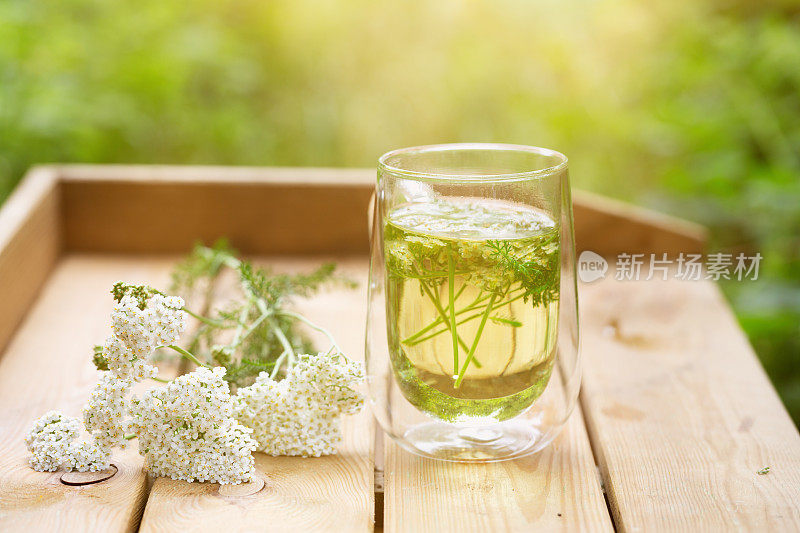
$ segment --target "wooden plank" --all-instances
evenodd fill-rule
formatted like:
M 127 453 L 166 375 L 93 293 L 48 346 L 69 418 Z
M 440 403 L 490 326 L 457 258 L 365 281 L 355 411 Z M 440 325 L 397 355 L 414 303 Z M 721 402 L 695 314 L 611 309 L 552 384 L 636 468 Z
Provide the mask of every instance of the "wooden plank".
M 290 167 L 275 167 L 164 165 L 91 165 L 70 164 L 56 166 L 61 180 L 72 182 L 115 182 L 151 183 L 166 182 L 195 184 L 199 183 L 214 184 L 230 182 L 235 186 L 242 184 L 260 185 L 265 183 L 330 185 L 356 184 L 372 188 L 376 180 L 376 170 L 360 168 Z
M 112 165 L 65 165 L 57 168 L 64 185 L 65 242 L 69 249 L 88 251 L 137 252 L 182 252 L 198 239 L 209 241 L 225 235 L 247 253 L 260 254 L 293 253 L 363 253 L 367 251 L 366 212 L 375 179 L 375 170 L 367 169 L 132 166 Z M 630 253 L 694 253 L 702 250 L 706 241 L 706 231 L 697 225 L 585 192 L 574 192 L 576 235 L 579 250 L 590 249 L 604 256 L 612 256 L 624 251 Z M 258 232 L 253 228 L 270 228 Z
M 246 496 L 222 496 L 218 484 L 190 483 L 163 478 L 155 479 L 142 522 L 141 532 L 186 530 L 196 532 L 215 532 L 233 529 L 240 531 L 303 531 L 360 532 L 372 530 L 374 505 L 372 488 L 371 435 L 371 423 L 366 412 L 346 420 L 344 425 L 345 440 L 338 454 L 321 458 L 271 457 L 261 453 L 256 454 L 257 468 L 266 485 L 259 492 Z
M 33 302 L 42 284 L 51 271 L 61 248 L 59 212 L 59 201 L 55 173 L 52 169 L 40 168 L 30 172 L 8 200 L 0 212 L 0 353 L 4 349 Z
M 753 531 L 800 531 L 800 436 L 715 284 L 705 281 L 662 280 L 621 282 L 609 279 L 581 286 L 584 370 L 582 403 L 616 525 L 622 531 L 721 531 L 737 529 Z M 760 476 L 756 471 L 770 465 L 770 473 Z
M 232 169 L 204 167 L 66 167 L 63 171 L 65 245 L 72 250 L 138 253 L 169 252 L 182 253 L 198 240 L 209 242 L 227 236 L 235 247 L 252 254 L 273 254 L 364 253 L 368 247 L 366 212 L 375 172 L 316 169 Z
M 265 488 L 252 495 L 236 497 L 221 496 L 215 484 L 194 484 L 162 478 L 155 481 L 146 507 L 141 530 L 147 532 L 184 530 L 199 531 L 218 531 L 227 529 L 269 531 L 322 531 L 343 532 L 372 530 L 374 507 L 373 476 L 374 471 L 373 454 L 374 427 L 370 413 L 366 409 L 358 415 L 346 418 L 344 425 L 344 441 L 337 455 L 320 458 L 274 457 L 256 453 L 259 473 L 265 481 Z M 358 290 L 342 289 L 329 290 L 310 300 L 298 303 L 298 309 L 311 319 L 330 329 L 345 352 L 359 358 L 363 357 L 364 319 L 365 315 L 367 266 L 362 259 L 336 260 L 346 274 L 362 283 Z M 268 264 L 282 271 L 302 271 L 318 265 L 323 258 L 270 260 Z M 317 337 L 319 347 L 327 345 L 323 337 Z
M 549 447 L 531 456 L 501 463 L 479 464 L 450 463 L 421 458 L 403 450 L 390 441 L 386 447 L 384 528 L 387 532 L 404 531 L 470 532 L 499 531 L 609 531 L 613 529 L 600 486 L 595 465 L 580 410 L 576 409 L 561 434 Z
M 604 256 L 615 256 L 621 253 L 667 253 L 671 258 L 681 253 L 702 253 L 708 240 L 707 230 L 700 225 L 595 194 L 576 190 L 573 195 L 576 245 L 579 253 L 585 250 L 590 250 Z
M 103 342 L 109 333 L 109 314 L 114 302 L 108 292 L 111 285 L 120 279 L 153 283 L 165 283 L 172 260 L 127 260 L 116 258 L 68 257 L 61 262 L 45 285 L 41 294 L 0 361 L 0 522 L 3 531 L 124 531 L 136 529 L 146 497 L 147 478 L 141 468 L 142 462 L 134 447 L 115 453 L 112 461 L 120 471 L 109 480 L 92 485 L 77 487 L 60 484 L 59 474 L 34 472 L 27 463 L 28 454 L 23 440 L 34 419 L 52 409 L 63 410 L 66 414 L 78 416 L 98 375 L 91 362 L 92 345 Z

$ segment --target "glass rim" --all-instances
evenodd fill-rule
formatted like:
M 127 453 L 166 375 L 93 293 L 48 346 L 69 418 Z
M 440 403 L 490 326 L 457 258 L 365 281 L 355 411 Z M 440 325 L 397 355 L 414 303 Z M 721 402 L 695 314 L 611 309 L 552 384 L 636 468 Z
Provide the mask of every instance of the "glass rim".
M 484 182 L 482 183 L 518 181 L 548 176 L 560 171 L 567 167 L 568 159 L 565 155 L 555 150 L 534 146 L 499 143 L 449 143 L 445 144 L 424 145 L 397 149 L 385 153 L 378 159 L 378 169 L 388 173 L 420 181 L 455 182 Z M 474 150 L 524 152 L 556 158 L 556 163 L 545 167 L 532 170 L 510 173 L 484 174 L 466 174 L 425 172 L 406 169 L 388 164 L 387 160 L 393 156 L 437 152 L 458 151 L 461 150 Z

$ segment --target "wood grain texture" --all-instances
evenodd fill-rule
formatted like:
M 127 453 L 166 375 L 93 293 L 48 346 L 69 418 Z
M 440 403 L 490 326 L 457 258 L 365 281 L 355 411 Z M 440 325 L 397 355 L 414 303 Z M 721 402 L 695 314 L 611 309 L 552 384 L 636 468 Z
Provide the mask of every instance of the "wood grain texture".
M 260 492 L 244 497 L 220 496 L 217 484 L 194 484 L 166 479 L 155 480 L 140 529 L 147 532 L 184 530 L 199 531 L 321 531 L 342 532 L 371 531 L 373 526 L 374 501 L 373 480 L 374 465 L 373 458 L 374 427 L 370 413 L 366 410 L 344 420 L 344 440 L 337 455 L 319 458 L 271 457 L 257 452 L 257 467 L 266 484 Z M 364 282 L 367 268 L 365 259 L 340 259 L 336 261 L 346 275 L 361 282 L 359 290 L 337 289 L 326 291 L 316 297 L 298 303 L 297 308 L 310 319 L 330 329 L 344 351 L 363 358 L 363 333 L 366 299 Z M 280 271 L 304 271 L 319 265 L 325 258 L 268 260 L 267 264 Z M 325 337 L 313 335 L 319 347 L 328 346 Z
M 619 282 L 609 279 L 581 286 L 584 371 L 582 403 L 617 528 L 622 531 L 800 531 L 800 437 L 716 285 L 705 281 L 679 281 Z M 768 475 L 756 474 L 764 466 L 772 467 Z
M 345 421 L 345 441 L 337 455 L 318 458 L 284 457 L 272 457 L 256 452 L 257 469 L 265 484 L 263 489 L 252 495 L 241 497 L 232 497 L 219 494 L 219 486 L 214 484 L 189 483 L 159 477 L 153 485 L 142 522 L 141 532 L 168 531 L 281 531 L 292 532 L 303 531 L 360 532 L 372 530 L 373 517 L 372 464 L 369 458 L 371 448 L 364 443 L 369 441 L 371 422 L 365 412 Z
M 194 167 L 68 167 L 63 170 L 64 218 L 65 241 L 68 248 L 73 250 L 136 253 L 169 252 L 182 253 L 198 241 L 209 242 L 226 236 L 237 249 L 252 254 L 276 254 L 363 253 L 368 246 L 365 216 L 375 172 L 320 169 L 271 169 Z
M 57 266 L 38 299 L 0 361 L 0 530 L 29 532 L 40 531 L 129 531 L 137 527 L 146 497 L 147 482 L 140 457 L 132 447 L 114 454 L 112 461 L 120 471 L 107 481 L 85 486 L 66 486 L 59 481 L 60 473 L 42 473 L 33 471 L 27 463 L 28 455 L 23 440 L 34 419 L 51 409 L 62 410 L 68 415 L 77 416 L 98 376 L 91 362 L 92 345 L 103 342 L 109 333 L 109 314 L 114 302 L 108 292 L 111 285 L 120 278 L 136 282 L 163 283 L 172 260 L 128 260 L 116 258 L 68 257 Z
M 0 211 L 0 353 L 5 347 L 32 304 L 42 284 L 50 273 L 61 249 L 59 198 L 55 171 L 45 168 L 39 168 L 28 173 L 25 178 Z
M 448 532 L 519 531 L 612 531 L 613 527 L 605 504 L 581 414 L 576 409 L 559 437 L 547 448 L 531 456 L 506 462 L 486 464 L 469 464 L 440 462 L 415 456 L 390 443 L 386 446 L 384 527 L 387 532 Z
M 366 213 L 375 181 L 375 170 L 369 169 L 132 166 L 110 165 L 67 165 L 58 167 L 64 193 L 64 230 L 66 246 L 72 250 L 135 253 L 168 252 L 181 253 L 197 240 L 210 241 L 227 235 L 242 251 L 254 254 L 366 253 L 368 246 Z M 631 253 L 693 253 L 703 250 L 706 238 L 705 230 L 698 225 L 588 193 L 576 192 L 574 198 L 576 238 L 579 250 L 590 249 L 607 257 L 624 251 Z
M 573 196 L 576 246 L 579 253 L 585 250 L 591 250 L 603 256 L 616 256 L 621 253 L 666 253 L 670 258 L 682 253 L 703 253 L 708 237 L 707 230 L 700 225 L 643 208 L 584 191 L 574 191 Z

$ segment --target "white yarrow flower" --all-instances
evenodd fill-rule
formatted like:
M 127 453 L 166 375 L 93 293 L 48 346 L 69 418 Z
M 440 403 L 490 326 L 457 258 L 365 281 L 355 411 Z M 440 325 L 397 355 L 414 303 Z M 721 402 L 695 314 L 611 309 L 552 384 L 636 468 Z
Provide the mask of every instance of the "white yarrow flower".
M 103 350 L 103 355 L 108 362 L 109 370 L 121 378 L 131 378 L 138 382 L 156 375 L 157 369 L 146 361 L 156 348 L 173 344 L 179 339 L 185 328 L 187 313 L 181 309 L 184 305 L 183 299 L 179 297 L 154 294 L 147 301 L 143 309 L 139 308 L 139 300 L 129 295 L 123 296 L 112 311 L 112 336 L 108 338 Z
M 233 484 L 250 481 L 256 471 L 252 453 L 258 444 L 251 438 L 252 430 L 233 419 L 233 403 L 228 384 L 224 380 L 225 368 L 219 367 L 210 370 L 202 367 L 192 373 L 179 377 L 164 387 L 152 390 L 133 403 L 131 410 L 133 418 L 131 427 L 138 435 L 140 453 L 145 457 L 147 468 L 156 475 L 191 481 L 208 481 L 226 484 Z
M 93 436 L 97 444 L 106 449 L 110 449 L 117 446 L 124 446 L 125 442 L 124 436 L 127 430 L 125 419 L 128 413 L 128 401 L 127 397 L 133 385 L 133 379 L 121 379 L 110 372 L 103 372 L 99 381 L 95 386 L 83 411 L 84 426 Z
M 260 374 L 253 385 L 238 389 L 235 416 L 241 422 L 254 430 L 253 436 L 259 443 L 258 449 L 272 455 L 307 456 L 318 456 L 334 454 L 341 440 L 340 416 L 357 412 L 363 406 L 363 396 L 352 388 L 364 378 L 361 365 L 350 361 L 341 354 L 320 353 L 315 355 L 301 355 L 298 363 L 292 367 L 282 381 L 276 382 L 265 371 Z
M 83 411 L 84 428 L 91 434 L 92 440 L 87 442 L 74 442 L 82 430 L 80 420 L 52 411 L 37 420 L 26 439 L 26 443 L 31 454 L 31 466 L 38 471 L 54 471 L 61 467 L 83 471 L 96 471 L 107 467 L 111 448 L 126 445 L 125 434 L 128 429 L 129 393 L 133 384 L 156 375 L 158 369 L 147 361 L 155 347 L 176 343 L 185 328 L 186 314 L 182 309 L 184 302 L 178 297 L 153 294 L 140 309 L 138 300 L 131 296 L 123 296 L 112 311 L 112 334 L 103 346 L 103 355 L 110 371 L 104 372 L 93 390 Z
M 97 471 L 108 467 L 111 449 L 126 445 L 126 432 L 136 435 L 147 467 L 153 474 L 182 480 L 234 484 L 253 480 L 255 464 L 252 452 L 259 449 L 273 455 L 321 456 L 334 453 L 341 440 L 340 416 L 358 411 L 363 406 L 363 396 L 352 388 L 364 378 L 362 367 L 333 352 L 301 356 L 282 381 L 277 382 L 262 372 L 252 386 L 243 388 L 233 398 L 224 377 L 225 367 L 202 368 L 146 393 L 140 399 L 130 396 L 134 384 L 157 374 L 157 368 L 148 362 L 156 347 L 174 345 L 184 331 L 187 316 L 182 298 L 153 293 L 150 289 L 119 284 L 115 288 L 122 295 L 112 311 L 112 334 L 103 346 L 101 358 L 108 366 L 93 389 L 83 411 L 83 428 L 80 420 L 54 411 L 49 412 L 36 421 L 26 438 L 32 468 L 41 471 L 70 470 Z M 84 428 L 92 439 L 84 442 L 76 441 Z
M 33 469 L 39 471 L 57 471 L 61 466 L 69 470 L 76 469 L 82 472 L 87 471 L 97 471 L 108 467 L 108 455 L 94 443 L 74 442 L 81 432 L 80 420 L 73 417 L 68 417 L 57 411 L 50 411 L 35 421 L 25 440 L 27 448 L 31 454 L 30 463 Z

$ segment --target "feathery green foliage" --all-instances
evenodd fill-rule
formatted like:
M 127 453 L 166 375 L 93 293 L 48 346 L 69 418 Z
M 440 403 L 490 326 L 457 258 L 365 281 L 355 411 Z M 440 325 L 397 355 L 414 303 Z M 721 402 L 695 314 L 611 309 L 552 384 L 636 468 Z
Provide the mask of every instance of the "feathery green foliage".
M 353 282 L 337 274 L 335 264 L 327 263 L 307 274 L 274 273 L 237 258 L 236 252 L 223 239 L 208 247 L 198 244 L 189 256 L 177 264 L 172 274 L 171 293 L 179 294 L 191 302 L 200 299 L 201 315 L 210 318 L 199 323 L 188 343 L 188 351 L 207 363 L 227 368 L 225 379 L 239 386 L 247 385 L 263 370 L 280 377 L 285 366 L 293 363 L 297 354 L 310 353 L 314 348 L 308 336 L 299 326 L 297 316 L 287 309 L 294 298 L 310 297 L 328 284 L 337 283 L 350 287 L 354 286 Z M 237 278 L 238 295 L 218 309 L 212 309 L 218 282 L 226 269 L 234 272 Z

